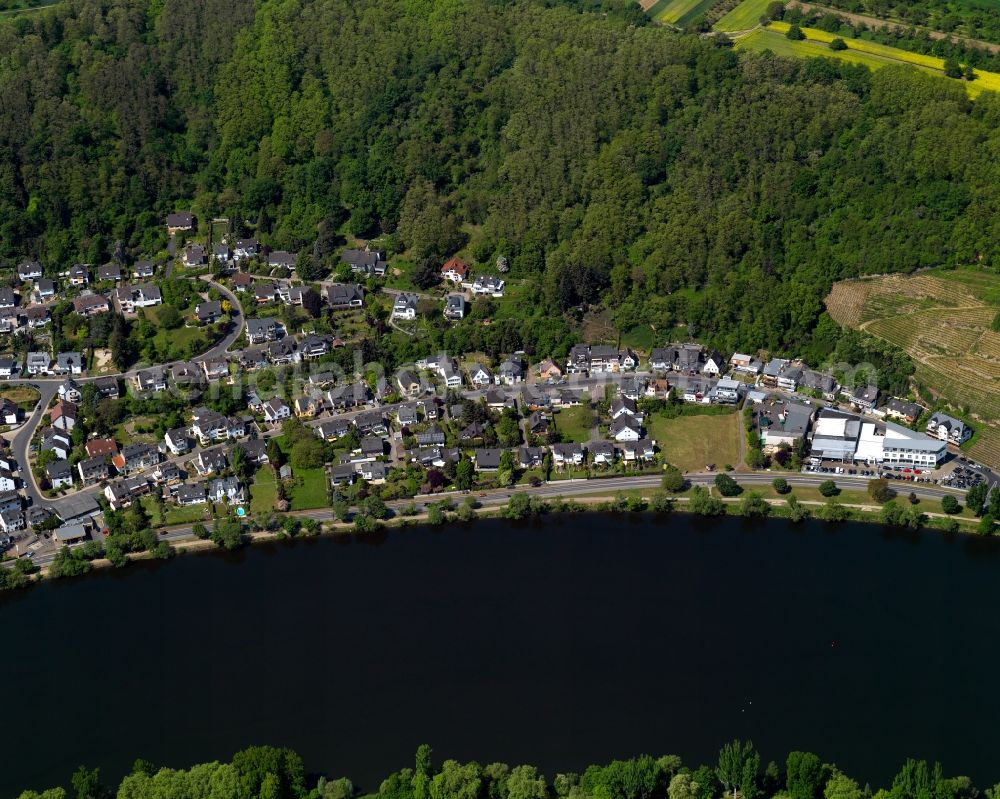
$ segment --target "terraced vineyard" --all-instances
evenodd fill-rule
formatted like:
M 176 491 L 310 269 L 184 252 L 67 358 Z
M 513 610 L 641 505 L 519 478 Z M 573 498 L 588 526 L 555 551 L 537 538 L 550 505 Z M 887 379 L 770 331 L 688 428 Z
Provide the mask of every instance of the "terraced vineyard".
M 970 454 L 987 464 L 1000 469 L 1000 335 L 989 328 L 1000 308 L 1000 275 L 977 269 L 927 271 L 913 276 L 895 275 L 839 282 L 826 299 L 827 311 L 842 326 L 864 330 L 906 350 L 917 364 L 915 381 L 957 409 L 968 412 L 976 422 L 977 435 L 968 447 Z

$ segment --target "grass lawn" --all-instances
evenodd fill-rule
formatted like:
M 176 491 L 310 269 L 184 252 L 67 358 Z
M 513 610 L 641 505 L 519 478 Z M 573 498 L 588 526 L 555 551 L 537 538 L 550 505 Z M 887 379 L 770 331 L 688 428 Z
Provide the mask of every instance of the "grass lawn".
M 713 27 L 719 31 L 740 31 L 752 29 L 759 24 L 759 19 L 764 13 L 770 0 L 745 0 L 735 8 L 723 16 Z
M 153 524 L 157 526 L 190 523 L 201 521 L 210 527 L 213 518 L 212 505 L 209 503 L 180 507 L 168 501 L 165 506 L 166 511 L 164 519 L 160 517 L 155 499 L 151 496 L 142 497 L 142 504 L 151 517 Z M 219 503 L 217 507 L 220 516 L 226 516 L 231 511 L 226 503 Z
M 622 345 L 645 352 L 649 352 L 656 343 L 657 332 L 649 325 L 639 325 L 627 331 L 622 334 Z
M 292 510 L 303 510 L 329 506 L 325 471 L 322 467 L 314 469 L 293 469 L 292 485 L 289 492 L 289 497 Z
M 264 466 L 256 472 L 254 481 L 250 489 L 251 493 L 250 513 L 264 513 L 274 509 L 277 498 L 276 480 L 273 469 L 269 466 Z
M 555 425 L 565 443 L 585 443 L 591 440 L 591 433 L 595 420 L 589 401 L 576 406 L 561 409 L 556 412 L 554 416 Z
M 831 50 L 827 44 L 835 38 L 844 38 L 832 33 L 811 28 L 802 28 L 806 40 L 793 41 L 786 38 L 785 34 L 789 27 L 788 23 L 778 21 L 770 24 L 767 29 L 761 29 L 738 41 L 737 48 L 757 51 L 770 50 L 779 55 L 805 57 L 830 57 L 854 63 L 863 64 L 873 69 L 891 65 L 910 65 L 929 73 L 944 78 L 944 60 L 936 57 L 907 51 L 867 40 L 850 38 L 845 39 L 848 49 L 840 51 Z M 977 79 L 971 82 L 953 80 L 956 84 L 965 87 L 973 98 L 984 90 L 1000 90 L 1000 74 L 977 70 Z M 721 20 L 720 24 L 730 16 L 757 0 L 748 0 Z
M 719 416 L 684 416 L 670 419 L 654 414 L 646 418 L 647 436 L 656 441 L 666 460 L 684 471 L 703 471 L 708 464 L 715 464 L 720 471 L 727 464 L 738 465 L 741 438 L 743 434 L 740 413 Z

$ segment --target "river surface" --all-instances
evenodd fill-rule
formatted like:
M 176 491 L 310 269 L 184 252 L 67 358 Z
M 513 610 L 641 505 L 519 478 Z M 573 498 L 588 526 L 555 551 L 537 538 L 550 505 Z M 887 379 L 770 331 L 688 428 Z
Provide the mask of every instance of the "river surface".
M 251 548 L 231 558 L 212 552 L 44 586 L 1 600 L 5 731 L 0 771 L 0 796 L 64 783 L 78 764 L 100 765 L 108 779 L 118 779 L 137 756 L 174 768 L 219 758 L 254 742 L 287 745 L 301 753 L 309 771 L 349 777 L 371 791 L 387 773 L 410 764 L 418 743 L 431 743 L 436 757 L 537 764 L 548 775 L 639 753 L 678 753 L 690 764 L 713 762 L 720 744 L 734 737 L 752 738 L 766 762 L 794 749 L 813 750 L 863 783 L 886 784 L 907 755 L 941 760 L 947 772 L 969 774 L 982 788 L 1000 780 L 996 730 L 1000 701 L 994 673 L 1000 654 L 997 588 L 1000 541 L 887 532 L 876 526 L 709 521 L 681 515 L 664 518 L 582 515 L 517 525 L 495 520 L 433 530 L 415 528 L 361 540 L 318 540 Z

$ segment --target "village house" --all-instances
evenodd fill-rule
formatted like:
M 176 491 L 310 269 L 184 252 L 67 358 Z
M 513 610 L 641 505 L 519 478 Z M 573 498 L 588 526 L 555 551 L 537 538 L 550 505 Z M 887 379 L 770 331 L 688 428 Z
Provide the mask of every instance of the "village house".
M 655 441 L 648 439 L 641 439 L 637 441 L 627 441 L 620 443 L 619 448 L 623 460 L 627 463 L 633 463 L 641 461 L 649 463 L 655 459 Z
M 264 403 L 263 415 L 268 423 L 275 424 L 291 417 L 291 410 L 287 404 L 281 399 L 276 396 Z
M 884 413 L 888 417 L 900 420 L 908 424 L 912 424 L 917 421 L 925 409 L 920 404 L 893 397 L 885 404 Z
M 441 276 L 443 280 L 451 282 L 455 284 L 460 284 L 467 279 L 469 272 L 469 267 L 465 262 L 457 258 L 451 258 L 441 266 Z
M 110 438 L 94 438 L 88 440 L 84 446 L 85 452 L 89 458 L 103 457 L 110 458 L 118 454 L 118 447 L 116 442 Z
M 212 251 L 211 255 L 212 261 L 218 264 L 223 268 L 228 267 L 232 258 L 232 253 L 227 243 L 216 243 L 212 245 Z
M 16 357 L 10 356 L 0 357 L 0 377 L 9 378 L 18 375 L 20 372 L 20 365 Z
M 357 249 L 345 249 L 341 254 L 341 261 L 349 265 L 353 273 L 371 276 L 381 276 L 385 274 L 387 267 L 386 255 L 384 251 L 367 248 L 363 250 Z
M 835 379 L 830 375 L 809 369 L 802 369 L 798 382 L 798 388 L 818 392 L 825 399 L 832 401 L 836 398 L 839 387 Z
M 56 292 L 56 285 L 54 280 L 47 278 L 40 278 L 36 280 L 33 294 L 33 298 L 36 303 L 41 303 L 53 298 Z
M 140 308 L 151 307 L 162 304 L 162 293 L 158 286 L 146 282 L 129 286 L 123 286 L 117 289 L 114 294 L 115 300 L 122 313 L 131 313 Z
M 727 367 L 727 363 L 724 357 L 716 350 L 712 350 L 706 357 L 702 369 L 703 373 L 710 376 L 717 377 L 725 372 Z
M 49 412 L 50 422 L 54 428 L 68 432 L 72 430 L 75 425 L 78 410 L 76 405 L 70 402 L 60 400 L 56 402 Z
M 9 509 L 0 511 L 0 526 L 8 536 L 25 529 L 26 525 L 24 512 L 19 509 Z
M 0 399 L 0 423 L 7 425 L 17 425 L 19 418 L 19 408 L 14 402 L 6 398 Z
M 480 363 L 475 363 L 469 368 L 468 373 L 471 384 L 476 387 L 490 386 L 493 382 L 493 374 L 485 367 Z
M 237 261 L 245 261 L 256 257 L 259 251 L 259 245 L 257 240 L 252 238 L 246 239 L 238 239 L 235 244 L 233 255 Z
M 201 363 L 206 379 L 210 381 L 223 379 L 229 377 L 229 366 L 228 361 L 216 359 L 207 359 Z
M 68 271 L 67 275 L 69 280 L 69 284 L 76 287 L 85 286 L 89 283 L 89 271 L 87 265 L 78 264 L 72 266 Z
M 358 284 L 347 284 L 335 283 L 327 286 L 327 300 L 330 306 L 335 310 L 339 310 L 362 307 L 364 298 L 364 289 Z
M 195 306 L 195 316 L 198 321 L 204 324 L 210 324 L 214 323 L 221 317 L 222 313 L 221 303 L 218 301 L 207 301 L 199 303 Z
M 410 371 L 406 369 L 402 369 L 397 373 L 396 378 L 397 385 L 401 393 L 407 396 L 417 396 L 421 391 L 421 386 L 419 378 Z
M 719 403 L 726 404 L 734 404 L 739 401 L 743 385 L 740 381 L 727 377 L 722 377 L 717 383 L 714 388 L 714 400 Z
M 119 453 L 111 458 L 112 463 L 119 473 L 127 475 L 143 471 L 156 465 L 159 461 L 159 453 L 156 448 L 144 443 L 126 444 Z
M 269 253 L 267 258 L 268 266 L 272 268 L 280 268 L 292 271 L 296 266 L 297 254 L 282 250 L 274 250 Z
M 588 444 L 588 448 L 592 461 L 596 465 L 610 465 L 614 463 L 615 459 L 615 446 L 611 442 L 605 441 L 593 441 Z
M 473 451 L 473 460 L 478 471 L 497 471 L 500 467 L 503 451 L 498 448 L 479 448 Z
M 262 283 L 254 285 L 253 290 L 255 299 L 258 305 L 276 302 L 280 299 L 280 289 L 277 283 Z
M 585 452 L 583 445 L 576 443 L 558 443 L 552 445 L 550 449 L 552 456 L 553 465 L 558 467 L 575 466 L 579 466 L 584 462 Z
M 254 279 L 249 273 L 243 272 L 236 272 L 231 279 L 231 284 L 236 292 L 245 293 L 249 287 L 253 285 Z
M 29 327 L 33 329 L 41 328 L 46 326 L 50 323 L 51 319 L 49 308 L 42 306 L 32 306 L 25 309 L 24 315 Z
M 480 275 L 474 281 L 471 288 L 473 294 L 491 296 L 499 298 L 503 296 L 504 292 L 505 281 L 497 277 L 486 275 Z
M 85 317 L 89 317 L 101 313 L 109 312 L 110 308 L 107 298 L 99 294 L 85 294 L 73 300 L 74 311 L 79 315 Z
M 84 364 L 82 356 L 79 352 L 62 352 L 57 354 L 54 370 L 56 374 L 65 375 L 79 375 L 83 373 L 84 369 Z
M 416 316 L 418 303 L 418 297 L 414 294 L 404 292 L 397 295 L 394 301 L 391 316 L 392 319 L 414 320 Z
M 97 273 L 97 281 L 107 281 L 116 282 L 122 280 L 122 273 L 121 266 L 116 263 L 109 263 L 99 267 Z
M 230 504 L 238 504 L 246 501 L 246 491 L 235 476 L 230 477 L 211 480 L 209 483 L 207 492 L 209 501 L 216 502 L 226 502 Z
M 928 421 L 926 427 L 927 434 L 952 444 L 960 445 L 971 438 L 973 433 L 972 429 L 961 420 L 940 412 L 935 412 Z
M 185 249 L 182 258 L 183 265 L 188 268 L 197 268 L 207 264 L 208 257 L 205 249 L 201 244 L 191 243 Z
M 443 311 L 445 318 L 452 320 L 459 320 L 463 319 L 467 311 L 467 303 L 463 294 L 449 294 L 446 298 L 444 309 Z
M 328 336 L 309 333 L 302 337 L 298 344 L 298 349 L 302 357 L 307 360 L 321 357 L 330 351 L 331 342 Z
M 194 409 L 192 413 L 192 421 L 190 429 L 191 435 L 197 437 L 203 446 L 211 442 L 228 438 L 229 434 L 229 421 L 226 416 L 216 411 L 203 406 Z
M 193 460 L 194 465 L 199 474 L 206 475 L 220 472 L 226 469 L 228 465 L 228 459 L 224 447 L 218 446 L 208 449 L 200 450 Z
M 295 398 L 293 405 L 295 416 L 299 418 L 311 418 L 317 415 L 323 411 L 325 407 L 321 394 L 316 393 Z
M 545 448 L 541 447 L 521 446 L 518 450 L 518 465 L 524 469 L 531 469 L 540 467 L 543 463 L 546 452 Z
M 65 460 L 59 460 L 49 463 L 46 467 L 46 475 L 53 489 L 58 489 L 64 487 L 72 486 L 73 481 L 71 465 Z
M 294 363 L 298 363 L 301 359 L 301 354 L 298 350 L 296 343 L 294 339 L 289 338 L 276 341 L 271 341 L 267 347 L 267 355 L 270 362 L 276 365 L 284 365 Z
M 135 389 L 140 393 L 164 391 L 167 386 L 167 382 L 164 370 L 160 367 L 154 367 L 147 370 L 140 370 L 131 378 Z
M 350 422 L 344 419 L 333 419 L 335 420 L 325 421 L 315 427 L 314 431 L 317 436 L 323 440 L 330 441 L 336 440 L 349 433 L 352 428 Z
M 17 298 L 13 289 L 8 287 L 0 287 L 0 309 L 11 309 L 15 307 L 17 303 Z
M 279 326 L 274 318 L 267 317 L 256 319 L 248 319 L 246 323 L 246 335 L 250 344 L 257 344 L 269 341 L 275 341 L 278 337 Z
M 387 423 L 382 411 L 378 410 L 370 410 L 358 414 L 355 418 L 355 425 L 360 435 L 371 434 L 385 435 L 388 431 Z
M 189 232 L 194 228 L 195 219 L 193 214 L 189 212 L 178 212 L 169 214 L 166 219 L 166 226 L 169 234 Z
M 614 440 L 618 442 L 631 441 L 638 441 L 642 436 L 642 429 L 641 424 L 634 415 L 626 413 L 614 419 L 609 426 L 609 433 Z
M 192 483 L 179 486 L 175 495 L 177 504 L 181 506 L 189 506 L 197 504 L 203 504 L 207 502 L 206 488 L 204 483 Z
M 22 263 L 18 267 L 18 277 L 23 282 L 37 280 L 43 276 L 43 270 L 41 264 L 36 261 L 27 261 Z
M 181 428 L 176 428 L 166 431 L 164 437 L 165 443 L 169 451 L 175 456 L 184 454 L 190 450 L 191 441 L 188 437 L 187 429 Z
M 558 365 L 550 358 L 546 358 L 536 366 L 536 371 L 539 377 L 544 380 L 557 380 L 562 377 L 562 371 Z
M 102 399 L 118 399 L 120 396 L 120 392 L 117 378 L 110 376 L 95 378 L 92 382 L 96 389 L 99 397 Z
M 879 395 L 879 391 L 877 387 L 873 386 L 858 386 L 848 395 L 850 404 L 859 410 L 869 412 L 873 410 L 877 402 Z
M 495 380 L 498 385 L 512 386 L 522 381 L 524 377 L 524 366 L 521 360 L 512 356 L 504 361 L 495 375 Z
M 90 458 L 80 461 L 77 465 L 81 480 L 84 486 L 92 485 L 106 479 L 109 475 L 109 469 L 106 457 L 100 456 L 98 457 Z
M 69 456 L 72 446 L 70 436 L 64 431 L 53 428 L 48 428 L 42 435 L 42 439 L 40 447 L 40 451 L 51 451 L 58 459 L 65 459 Z
M 151 278 L 155 273 L 155 266 L 151 260 L 141 260 L 134 263 L 132 272 L 133 278 L 141 280 Z

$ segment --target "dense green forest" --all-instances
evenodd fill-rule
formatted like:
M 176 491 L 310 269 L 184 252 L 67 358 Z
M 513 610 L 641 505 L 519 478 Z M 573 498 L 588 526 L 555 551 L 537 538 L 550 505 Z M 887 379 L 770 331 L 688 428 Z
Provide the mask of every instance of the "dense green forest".
M 121 240 L 132 257 L 157 251 L 164 243 L 163 215 L 190 206 L 203 220 L 224 213 L 274 246 L 330 254 L 348 236 L 385 235 L 391 251 L 405 252 L 417 279 L 466 243 L 478 262 L 509 256 L 512 277 L 536 283 L 534 314 L 549 319 L 582 303 L 604 302 L 616 310 L 618 326 L 689 324 L 690 332 L 724 348 L 808 349 L 830 282 L 844 277 L 959 262 L 1000 263 L 1000 101 L 991 94 L 970 103 L 961 87 L 901 67 L 878 71 L 818 59 L 804 62 L 734 52 L 722 43 L 644 25 L 630 2 L 593 6 L 599 13 L 531 0 L 164 0 L 73 0 L 0 27 L 0 259 L 40 258 L 49 269 L 76 261 L 103 262 Z
M 435 765 L 430 748 L 425 745 L 417 749 L 414 765 L 388 776 L 366 799 L 720 799 L 727 796 L 736 799 L 873 799 L 974 799 L 982 795 L 967 777 L 945 777 L 940 765 L 909 759 L 887 788 L 874 792 L 811 752 L 792 751 L 781 766 L 773 761 L 764 766 L 752 743 L 734 741 L 722 747 L 715 763 L 690 769 L 677 756 L 643 757 L 589 766 L 580 773 L 557 773 L 550 783 L 534 766 L 447 761 Z M 116 791 L 102 784 L 99 771 L 82 767 L 73 775 L 71 793 L 57 787 L 43 792 L 25 791 L 19 799 L 61 799 L 75 795 L 77 799 L 310 799 L 349 799 L 362 795 L 348 779 L 307 778 L 301 758 L 292 750 L 269 747 L 252 747 L 237 753 L 230 763 L 212 762 L 183 770 L 160 768 L 145 760 L 138 760 Z M 985 789 L 985 799 L 997 799 L 1000 786 Z

